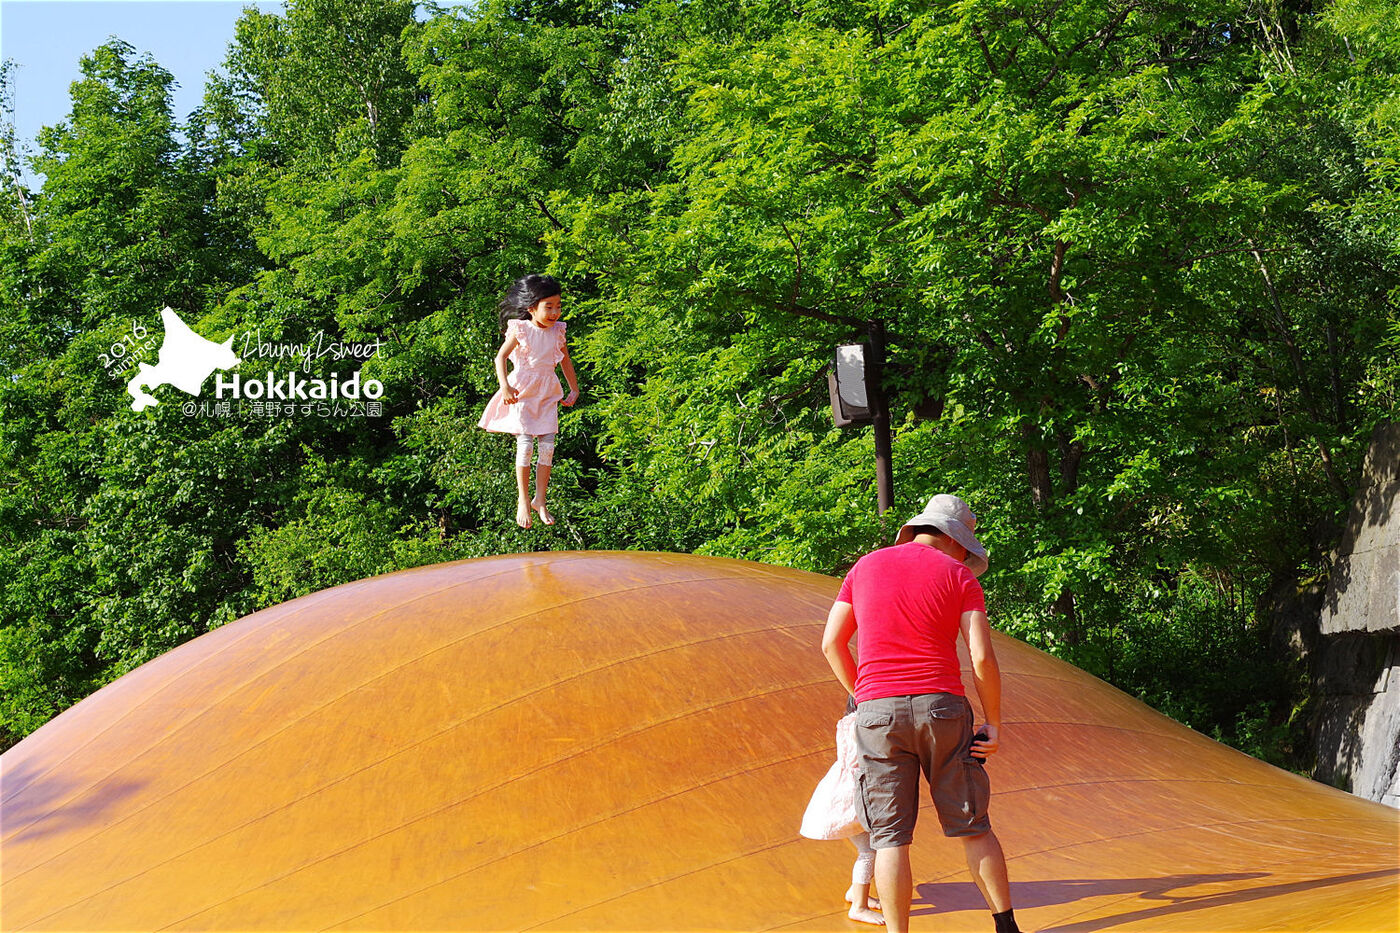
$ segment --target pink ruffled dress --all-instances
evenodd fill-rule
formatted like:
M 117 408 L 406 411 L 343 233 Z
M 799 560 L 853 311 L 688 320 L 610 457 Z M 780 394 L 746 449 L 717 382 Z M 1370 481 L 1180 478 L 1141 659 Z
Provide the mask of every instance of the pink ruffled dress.
M 518 392 L 518 400 L 512 404 L 505 404 L 502 391 L 498 390 L 489 401 L 479 422 L 479 427 L 488 431 L 518 435 L 523 434 L 538 435 L 558 433 L 558 404 L 564 395 L 556 368 L 563 359 L 565 346 L 565 321 L 558 321 L 548 328 L 540 328 L 531 321 L 516 319 L 507 322 L 507 335 L 516 337 L 517 344 L 508 357 L 513 367 L 507 375 L 507 382 Z
M 855 731 L 855 714 L 851 712 L 838 721 L 836 731 L 837 760 L 818 784 L 803 816 L 799 832 L 804 837 L 823 840 L 847 838 L 866 831 L 859 821 L 858 786 L 860 767 Z

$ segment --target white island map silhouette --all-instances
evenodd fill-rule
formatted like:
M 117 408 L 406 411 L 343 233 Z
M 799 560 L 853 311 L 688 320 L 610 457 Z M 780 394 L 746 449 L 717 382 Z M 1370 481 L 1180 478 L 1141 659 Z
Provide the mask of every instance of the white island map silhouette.
M 188 327 L 173 309 L 167 306 L 161 312 L 165 335 L 155 367 L 141 362 L 136 375 L 127 383 L 127 391 L 133 397 L 132 410 L 139 411 L 159 403 L 146 391 L 166 383 L 196 397 L 210 374 L 217 369 L 231 369 L 242 361 L 232 350 L 233 335 L 222 344 L 202 337 Z

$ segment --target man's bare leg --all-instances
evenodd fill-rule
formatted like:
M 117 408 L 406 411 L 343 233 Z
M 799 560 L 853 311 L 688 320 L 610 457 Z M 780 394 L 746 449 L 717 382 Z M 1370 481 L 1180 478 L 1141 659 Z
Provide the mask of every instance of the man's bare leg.
M 1007 869 L 1003 851 L 995 834 L 990 831 L 976 837 L 963 837 L 964 850 L 969 870 L 982 893 L 991 911 L 996 914 L 1012 909 Z M 879 864 L 877 855 L 877 874 Z
M 876 887 L 881 894 L 884 921 L 888 929 L 897 933 L 904 933 L 908 930 L 912 898 L 912 875 L 908 845 L 876 849 L 875 868 Z

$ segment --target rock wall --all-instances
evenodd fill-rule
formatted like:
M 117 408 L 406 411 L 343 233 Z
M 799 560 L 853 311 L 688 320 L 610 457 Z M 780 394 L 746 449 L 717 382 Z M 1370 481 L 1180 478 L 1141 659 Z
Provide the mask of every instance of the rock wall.
M 1363 469 L 1361 481 L 1322 600 L 1317 637 L 1309 660 L 1320 701 L 1314 732 L 1318 759 L 1314 777 L 1373 800 L 1400 808 L 1400 661 L 1400 423 L 1377 427 Z

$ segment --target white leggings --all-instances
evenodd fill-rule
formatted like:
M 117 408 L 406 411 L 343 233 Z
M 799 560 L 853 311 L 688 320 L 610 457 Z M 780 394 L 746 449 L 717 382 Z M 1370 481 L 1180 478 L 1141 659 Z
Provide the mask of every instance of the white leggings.
M 522 434 L 516 435 L 516 466 L 521 467 L 527 467 L 531 464 L 532 441 L 538 440 L 538 465 L 543 466 L 552 465 L 552 459 L 555 446 L 555 433 L 538 435 Z
M 850 838 L 858 853 L 852 869 L 852 884 L 869 884 L 873 881 L 874 873 L 875 851 L 871 846 L 869 834 L 864 831 Z

